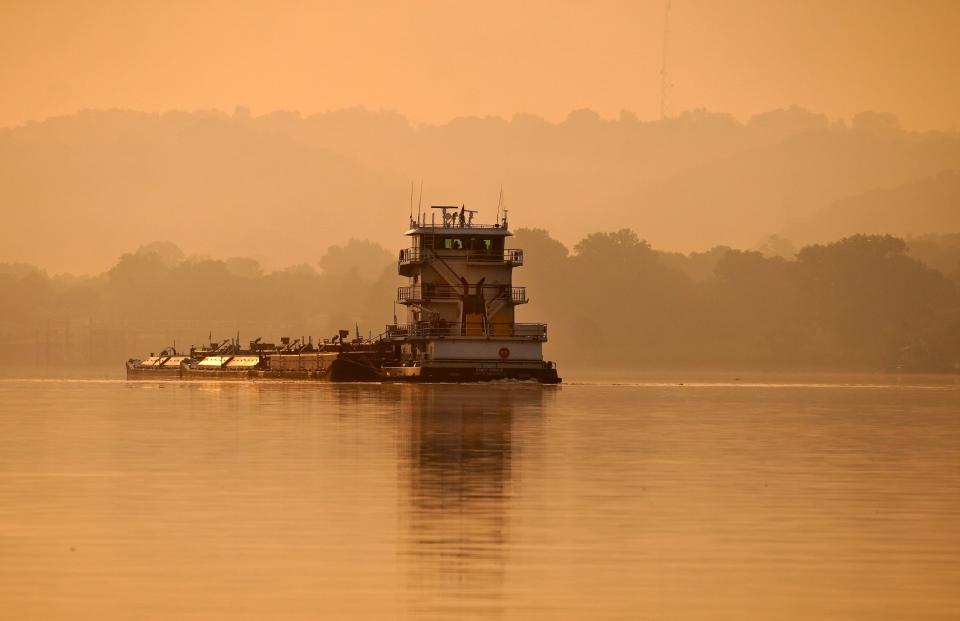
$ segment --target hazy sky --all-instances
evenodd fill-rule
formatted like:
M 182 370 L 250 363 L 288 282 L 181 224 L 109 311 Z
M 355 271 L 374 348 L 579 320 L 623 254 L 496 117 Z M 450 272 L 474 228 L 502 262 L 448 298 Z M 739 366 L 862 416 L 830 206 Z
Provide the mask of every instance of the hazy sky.
M 645 120 L 658 117 L 664 0 L 617 2 L 508 1 L 448 2 L 131 1 L 74 2 L 1 0 L 0 19 L 0 126 L 88 108 L 130 108 L 149 111 L 247 106 L 256 114 L 284 108 L 309 113 L 358 105 L 373 109 L 394 109 L 422 122 L 442 122 L 456 116 L 533 112 L 558 121 L 574 108 L 589 107 L 608 117 L 628 108 Z M 840 118 L 868 108 L 895 112 L 910 129 L 960 127 L 960 1 L 808 0 L 672 0 L 669 43 L 670 111 L 702 107 L 746 116 L 795 103 Z

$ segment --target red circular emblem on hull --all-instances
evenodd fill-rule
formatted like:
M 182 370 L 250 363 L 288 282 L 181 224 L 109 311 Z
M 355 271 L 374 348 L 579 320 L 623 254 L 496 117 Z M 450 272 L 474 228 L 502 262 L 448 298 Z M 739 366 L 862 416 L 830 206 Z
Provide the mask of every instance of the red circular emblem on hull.
M 505 359 L 508 358 L 510 354 L 510 350 L 506 347 L 501 347 L 498 352 L 500 357 Z

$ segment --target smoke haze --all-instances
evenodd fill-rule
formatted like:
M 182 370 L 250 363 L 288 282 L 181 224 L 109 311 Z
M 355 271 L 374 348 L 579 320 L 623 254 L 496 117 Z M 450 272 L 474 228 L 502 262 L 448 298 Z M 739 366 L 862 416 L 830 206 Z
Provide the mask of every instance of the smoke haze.
M 415 126 L 400 114 L 347 110 L 305 117 L 291 112 L 252 117 L 243 111 L 151 114 L 119 111 L 85 112 L 0 131 L 0 201 L 5 207 L 5 225 L 0 233 L 3 260 L 32 263 L 55 272 L 96 273 L 108 269 L 123 252 L 158 239 L 174 241 L 190 254 L 253 257 L 270 269 L 316 261 L 329 246 L 354 236 L 396 249 L 409 207 L 410 181 L 424 179 L 424 204 L 465 204 L 482 212 L 494 212 L 501 182 L 513 225 L 546 229 L 570 247 L 590 232 L 631 228 L 659 249 L 691 252 L 722 245 L 751 249 L 762 245 L 768 235 L 781 234 L 798 244 L 827 241 L 862 231 L 903 235 L 958 231 L 956 170 L 960 168 L 960 135 L 953 132 L 912 132 L 901 129 L 894 116 L 861 112 L 848 125 L 796 107 L 764 113 L 742 123 L 727 115 L 693 111 L 665 121 L 642 122 L 629 115 L 606 121 L 590 110 L 573 111 L 562 123 L 550 123 L 536 116 L 461 118 L 442 125 Z
M 0 309 L 0 359 L 12 360 L 42 351 L 47 361 L 109 360 L 177 338 L 198 341 L 211 330 L 322 335 L 359 324 L 375 334 L 391 317 L 396 257 L 410 204 L 411 183 L 424 183 L 423 204 L 463 204 L 492 216 L 502 184 L 517 247 L 527 249 L 527 265 L 515 275 L 534 299 L 523 319 L 552 321 L 550 346 L 560 359 L 596 363 L 950 370 L 960 364 L 957 330 L 960 211 L 959 5 L 952 2 L 677 2 L 665 20 L 665 3 L 386 3 L 365 5 L 292 3 L 5 3 L 0 13 L 0 209 L 0 277 L 7 297 Z M 73 345 L 50 349 L 66 333 Z
M 121 108 L 148 111 L 251 108 L 257 115 L 280 109 L 314 113 L 357 106 L 401 111 L 419 122 L 442 124 L 456 117 L 533 113 L 558 123 L 573 109 L 590 108 L 611 119 L 627 108 L 646 121 L 659 116 L 665 2 L 661 0 L 580 2 L 366 2 L 151 1 L 33 2 L 14 0 L 0 6 L 0 125 L 13 125 L 88 108 Z M 907 128 L 925 130 L 960 125 L 960 85 L 955 78 L 960 50 L 960 5 L 949 0 L 835 1 L 673 0 L 668 27 L 668 111 L 702 108 L 728 112 L 743 121 L 758 113 L 795 104 L 843 119 L 865 110 L 889 110 L 899 115 Z

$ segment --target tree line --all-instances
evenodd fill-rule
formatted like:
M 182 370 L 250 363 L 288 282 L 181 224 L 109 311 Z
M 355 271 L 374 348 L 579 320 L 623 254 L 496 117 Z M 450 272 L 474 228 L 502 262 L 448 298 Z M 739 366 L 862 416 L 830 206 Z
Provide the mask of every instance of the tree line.
M 832 243 L 806 246 L 791 258 L 726 248 L 687 255 L 658 252 L 628 229 L 588 235 L 570 251 L 542 230 L 518 230 L 515 243 L 526 250 L 527 264 L 520 278 L 530 283 L 530 319 L 541 316 L 550 322 L 558 359 L 574 359 L 578 365 L 653 368 L 667 366 L 710 368 L 826 369 L 952 371 L 960 369 L 960 269 L 946 274 L 910 257 L 906 241 L 888 235 L 855 235 Z M 954 266 L 960 268 L 960 253 L 953 249 Z
M 828 244 L 806 246 L 790 256 L 720 247 L 704 253 L 679 254 L 657 251 L 630 229 L 589 234 L 571 250 L 540 229 L 519 229 L 509 245 L 525 250 L 525 266 L 515 273 L 515 285 L 526 285 L 531 303 L 518 311 L 518 320 L 549 322 L 548 355 L 568 368 L 727 368 L 952 371 L 960 370 L 960 260 L 956 235 L 924 240 L 916 245 L 942 268 L 937 270 L 914 256 L 907 241 L 887 235 L 856 235 Z M 330 248 L 316 263 L 265 273 L 255 259 L 186 257 L 173 243 L 154 243 L 122 256 L 110 270 L 94 277 L 51 276 L 36 267 L 20 264 L 0 264 L 0 360 L 6 365 L 37 359 L 35 350 L 64 341 L 62 356 L 45 357 L 46 362 L 109 363 L 119 356 L 146 354 L 176 341 L 183 347 L 213 339 L 291 336 L 329 337 L 342 327 L 366 336 L 379 334 L 393 319 L 395 288 L 400 283 L 393 255 L 377 244 L 355 240 Z

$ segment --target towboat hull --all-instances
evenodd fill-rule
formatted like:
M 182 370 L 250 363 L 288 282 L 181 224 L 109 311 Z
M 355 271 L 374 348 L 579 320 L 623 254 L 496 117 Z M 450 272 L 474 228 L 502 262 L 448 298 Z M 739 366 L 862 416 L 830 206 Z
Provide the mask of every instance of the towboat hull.
M 441 383 L 464 383 L 498 381 L 500 380 L 534 382 L 545 384 L 558 384 L 562 382 L 555 368 L 543 364 L 526 366 L 520 365 L 455 366 L 451 365 L 441 366 L 405 367 L 386 367 L 381 370 L 383 381 Z

